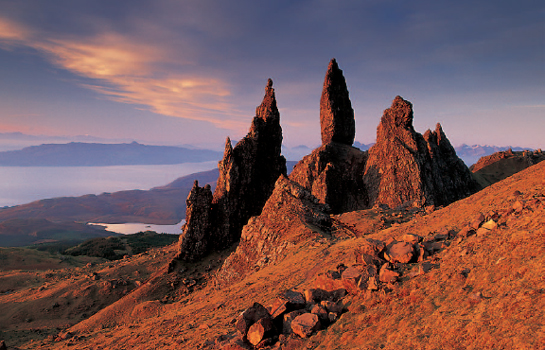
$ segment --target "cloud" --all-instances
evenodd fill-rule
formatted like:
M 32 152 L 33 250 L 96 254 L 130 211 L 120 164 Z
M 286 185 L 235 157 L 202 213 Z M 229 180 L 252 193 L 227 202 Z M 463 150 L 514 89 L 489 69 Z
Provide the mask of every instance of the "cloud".
M 221 128 L 236 129 L 245 124 L 243 114 L 237 111 L 227 98 L 231 95 L 230 85 L 219 78 L 200 72 L 200 68 L 192 61 L 190 53 L 185 58 L 175 54 L 176 62 L 169 47 L 159 42 L 151 43 L 144 38 L 137 38 L 132 35 L 110 32 L 106 32 L 82 36 L 56 35 L 44 36 L 33 29 L 0 17 L 0 41 L 6 45 L 30 47 L 42 54 L 53 64 L 87 79 L 82 85 L 118 102 L 138 105 L 142 109 L 146 109 L 159 114 L 196 120 L 209 121 Z

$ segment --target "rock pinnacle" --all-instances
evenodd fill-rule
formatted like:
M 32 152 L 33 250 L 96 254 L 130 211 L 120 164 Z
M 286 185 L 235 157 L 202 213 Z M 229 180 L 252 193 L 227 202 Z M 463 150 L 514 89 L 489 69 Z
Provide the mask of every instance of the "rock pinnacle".
M 352 146 L 355 136 L 355 125 L 354 112 L 352 108 L 344 76 L 335 59 L 331 59 L 325 77 L 320 103 L 320 119 L 322 144 L 325 145 L 331 142 L 335 142 Z

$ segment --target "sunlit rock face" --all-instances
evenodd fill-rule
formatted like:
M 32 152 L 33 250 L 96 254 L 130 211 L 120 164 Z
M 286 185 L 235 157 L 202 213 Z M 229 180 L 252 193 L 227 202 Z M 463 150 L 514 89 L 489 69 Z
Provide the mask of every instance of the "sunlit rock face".
M 322 144 L 325 145 L 331 142 L 335 142 L 351 146 L 353 144 L 355 136 L 355 125 L 354 112 L 352 108 L 347 87 L 343 73 L 339 68 L 335 59 L 332 59 L 329 64 L 324 81 L 322 93 L 320 101 L 320 119 Z
M 380 204 L 396 207 L 402 205 L 416 206 L 433 205 L 445 205 L 474 193 L 478 190 L 478 186 L 473 179 L 469 170 L 458 157 L 439 124 L 434 132 L 428 130 L 423 136 L 415 131 L 413 125 L 413 111 L 412 104 L 398 95 L 392 103 L 391 107 L 385 110 L 377 130 L 377 143 L 370 148 L 364 176 L 370 206 Z
M 329 64 L 324 81 L 320 104 L 320 118 L 322 142 L 322 146 L 314 150 L 311 154 L 304 157 L 294 168 L 289 178 L 307 189 L 322 203 L 330 206 L 332 213 L 340 213 L 364 208 L 368 205 L 362 175 L 365 167 L 366 153 L 352 146 L 355 135 L 355 120 L 344 76 L 336 61 L 332 59 Z

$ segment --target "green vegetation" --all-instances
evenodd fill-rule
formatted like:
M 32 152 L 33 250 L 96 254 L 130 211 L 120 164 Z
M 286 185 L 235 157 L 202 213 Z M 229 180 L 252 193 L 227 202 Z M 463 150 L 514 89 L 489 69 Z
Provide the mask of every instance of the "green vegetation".
M 130 235 L 120 236 L 115 236 L 103 238 L 97 238 L 86 241 L 76 246 L 65 250 L 64 254 L 76 256 L 83 255 L 105 258 L 111 260 L 115 260 L 123 258 L 123 256 L 137 254 L 144 252 L 151 248 L 165 246 L 173 243 L 177 241 L 179 237 L 178 235 L 162 234 L 158 234 L 152 231 L 147 231 Z

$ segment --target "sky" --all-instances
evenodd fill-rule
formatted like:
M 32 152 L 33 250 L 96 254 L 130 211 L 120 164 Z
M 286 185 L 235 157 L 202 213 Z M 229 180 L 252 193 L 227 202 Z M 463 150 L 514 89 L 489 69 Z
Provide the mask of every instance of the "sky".
M 378 122 L 397 94 L 414 103 L 415 129 L 422 133 L 439 122 L 453 145 L 473 144 L 540 148 L 544 146 L 545 116 L 545 2 L 529 0 L 466 1 L 416 0 L 293 0 L 289 1 L 151 0 L 0 0 L 0 133 L 20 132 L 25 134 L 72 137 L 79 135 L 115 140 L 130 140 L 150 144 L 190 144 L 202 147 L 222 149 L 227 135 L 236 140 L 247 133 L 256 108 L 261 103 L 268 78 L 273 78 L 286 147 L 304 145 L 315 147 L 320 144 L 319 103 L 325 73 L 330 59 L 335 58 L 344 73 L 356 119 L 356 141 L 374 143 Z

